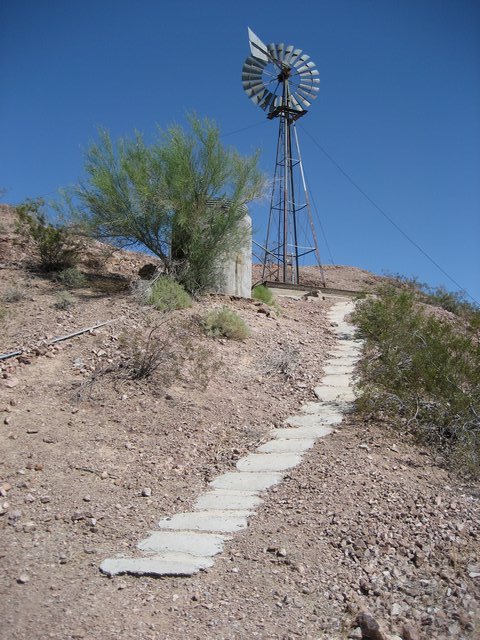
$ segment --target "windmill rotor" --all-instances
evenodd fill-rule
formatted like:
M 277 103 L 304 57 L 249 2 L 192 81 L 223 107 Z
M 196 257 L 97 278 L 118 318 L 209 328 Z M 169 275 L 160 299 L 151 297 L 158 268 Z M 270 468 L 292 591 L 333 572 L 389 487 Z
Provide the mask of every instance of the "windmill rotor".
M 272 117 L 278 115 L 278 109 L 288 109 L 299 117 L 305 113 L 305 108 L 310 107 L 313 100 L 317 97 L 320 82 L 319 73 L 314 63 L 307 54 L 291 45 L 273 43 L 266 45 L 260 39 L 252 30 L 248 28 L 251 55 L 245 61 L 242 72 L 242 81 L 243 87 L 249 98 Z

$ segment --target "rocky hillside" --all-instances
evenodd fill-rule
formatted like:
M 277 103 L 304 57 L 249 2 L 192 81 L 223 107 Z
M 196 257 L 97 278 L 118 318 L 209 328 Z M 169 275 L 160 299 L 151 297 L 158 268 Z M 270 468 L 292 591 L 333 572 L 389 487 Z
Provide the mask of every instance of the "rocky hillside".
M 470 639 L 479 637 L 479 488 L 463 484 L 440 466 L 440 460 L 409 442 L 405 435 L 351 415 L 341 427 L 314 447 L 303 464 L 291 471 L 282 484 L 270 490 L 247 531 L 234 536 L 213 568 L 190 579 L 106 578 L 97 569 L 102 560 L 122 550 L 129 554 L 160 518 L 187 510 L 215 475 L 232 468 L 237 459 L 267 439 L 269 431 L 311 399 L 333 337 L 325 314 L 333 300 L 327 297 L 279 298 L 280 314 L 254 301 L 210 295 L 167 317 L 135 300 L 131 287 L 139 269 L 152 258 L 91 243 L 86 245 L 79 268 L 86 275 L 82 285 L 67 290 L 62 282 L 29 269 L 30 251 L 14 234 L 11 210 L 2 206 L 0 234 L 0 352 L 23 346 L 26 353 L 1 363 L 0 396 L 0 598 L 5 636 L 16 640 L 77 638 L 114 640 L 173 638 L 279 638 Z M 236 311 L 252 329 L 245 343 L 209 337 L 201 331 L 201 318 L 210 310 L 225 304 Z M 353 289 L 373 285 L 378 277 L 348 266 L 327 268 L 330 286 Z M 154 329 L 159 367 L 150 377 L 138 380 L 132 374 L 132 363 Z M 112 323 L 52 347 L 48 340 L 103 321 Z

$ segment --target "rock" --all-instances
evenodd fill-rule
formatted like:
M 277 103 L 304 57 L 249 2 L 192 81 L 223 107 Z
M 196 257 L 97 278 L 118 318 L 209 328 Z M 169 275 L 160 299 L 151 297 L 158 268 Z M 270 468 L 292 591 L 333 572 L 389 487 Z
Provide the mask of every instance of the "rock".
M 22 528 L 25 533 L 30 533 L 36 530 L 36 526 L 35 522 L 31 521 L 27 521 L 29 522 L 24 523 Z
M 348 639 L 351 640 L 362 640 L 363 635 L 360 627 L 355 627 L 350 633 L 349 631 Z
M 40 498 L 40 502 L 44 504 L 49 503 L 51 500 L 50 496 L 43 496 Z
M 0 501 L 0 516 L 5 514 L 8 511 L 10 504 L 6 501 L 2 503 Z
M 413 626 L 409 624 L 405 624 L 403 627 L 402 632 L 403 640 L 420 640 L 420 636 L 418 632 Z
M 152 489 L 148 487 L 147 487 L 143 489 L 141 495 L 144 497 L 150 497 L 152 494 Z
M 379 623 L 371 615 L 366 612 L 361 612 L 356 619 L 356 624 L 361 628 L 362 634 L 362 640 L 387 640 L 386 636 L 381 629 Z
M 24 584 L 28 583 L 30 579 L 28 575 L 24 574 L 22 574 L 17 578 L 17 582 L 20 584 Z
M 90 495 L 86 495 L 83 497 L 83 501 L 88 502 L 92 501 L 91 500 L 91 496 Z
M 29 493 L 25 496 L 24 501 L 27 503 L 31 503 L 35 501 L 35 497 L 31 494 Z

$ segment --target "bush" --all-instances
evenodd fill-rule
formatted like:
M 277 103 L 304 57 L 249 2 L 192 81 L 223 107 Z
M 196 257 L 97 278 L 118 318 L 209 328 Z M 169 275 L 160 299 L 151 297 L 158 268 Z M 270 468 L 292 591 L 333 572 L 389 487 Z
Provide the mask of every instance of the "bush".
M 72 295 L 65 291 L 59 292 L 56 296 L 56 300 L 53 306 L 57 309 L 61 310 L 65 310 L 69 308 L 74 305 L 76 300 Z
M 12 303 L 21 301 L 25 299 L 26 295 L 25 290 L 15 284 L 14 286 L 10 287 L 3 293 L 2 298 L 5 303 Z
M 235 312 L 227 307 L 213 310 L 207 314 L 203 321 L 203 325 L 205 332 L 209 335 L 216 337 L 225 337 L 237 340 L 245 340 L 250 334 L 250 330 L 240 316 Z
M 17 232 L 25 238 L 27 242 L 31 244 L 36 255 L 40 267 L 44 272 L 56 271 L 74 266 L 77 261 L 79 252 L 79 244 L 73 238 L 68 229 L 64 227 L 49 224 L 43 211 L 44 201 L 40 199 L 28 200 L 15 208 L 17 220 Z
M 170 278 L 165 276 L 159 276 L 146 290 L 146 299 L 148 303 L 152 305 L 157 309 L 163 312 L 187 308 L 191 306 L 192 302 L 191 298 L 182 286 Z
M 278 314 L 280 309 L 276 298 L 271 289 L 264 285 L 259 284 L 255 286 L 252 290 L 252 298 L 260 301 L 269 306 L 273 307 Z
M 415 278 L 409 278 L 399 275 L 390 276 L 391 283 L 413 292 L 417 300 L 426 304 L 440 307 L 467 321 L 471 329 L 475 330 L 480 328 L 480 309 L 477 305 L 469 301 L 465 292 L 450 292 L 442 286 L 438 287 L 432 287 L 425 283 L 421 283 Z
M 65 287 L 70 288 L 75 288 L 85 286 L 87 282 L 87 278 L 78 268 L 74 267 L 70 267 L 58 273 L 57 278 Z
M 439 449 L 450 463 L 458 469 L 476 475 L 480 473 L 480 344 L 477 336 L 467 331 L 462 325 L 437 319 L 434 315 L 425 313 L 416 302 L 417 298 L 415 290 L 387 285 L 380 289 L 376 298 L 369 298 L 359 303 L 352 319 L 359 326 L 358 335 L 366 340 L 365 357 L 360 366 L 360 387 L 363 392 L 359 400 L 359 409 L 398 422 L 398 417 L 418 439 Z

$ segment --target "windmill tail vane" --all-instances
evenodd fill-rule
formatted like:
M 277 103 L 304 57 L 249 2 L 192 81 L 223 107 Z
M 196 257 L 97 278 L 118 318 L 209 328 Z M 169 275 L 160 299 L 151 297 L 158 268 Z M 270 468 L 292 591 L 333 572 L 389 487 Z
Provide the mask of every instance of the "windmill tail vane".
M 314 62 L 302 50 L 290 45 L 272 43 L 267 45 L 249 28 L 248 32 L 251 55 L 245 61 L 242 72 L 242 83 L 247 96 L 265 112 L 270 120 L 278 118 L 279 122 L 276 159 L 265 245 L 261 247 L 262 251 L 262 280 L 266 282 L 276 282 L 300 285 L 300 265 L 305 264 L 306 256 L 312 256 L 319 268 L 322 285 L 326 286 L 313 221 L 295 124 L 296 120 L 305 115 L 319 91 L 319 73 Z

